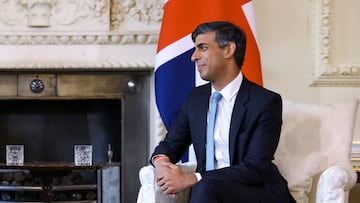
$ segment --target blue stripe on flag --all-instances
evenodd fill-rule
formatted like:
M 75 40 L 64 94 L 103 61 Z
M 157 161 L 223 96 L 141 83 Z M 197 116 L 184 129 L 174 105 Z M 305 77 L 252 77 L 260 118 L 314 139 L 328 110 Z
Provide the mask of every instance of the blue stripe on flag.
M 191 89 L 195 87 L 195 64 L 191 60 L 191 56 L 194 50 L 195 49 L 191 49 L 163 64 L 156 70 L 155 75 L 155 89 L 156 101 L 159 112 L 165 126 L 168 131 L 175 120 L 178 115 L 185 100 L 187 96 Z

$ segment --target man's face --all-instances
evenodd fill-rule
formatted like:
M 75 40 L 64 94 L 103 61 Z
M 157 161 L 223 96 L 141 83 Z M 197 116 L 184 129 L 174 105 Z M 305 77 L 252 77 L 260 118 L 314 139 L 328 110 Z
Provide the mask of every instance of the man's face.
M 215 40 L 215 32 L 210 32 L 198 35 L 195 39 L 195 50 L 192 55 L 191 60 L 195 62 L 197 66 L 200 75 L 202 79 L 212 82 L 214 82 L 221 76 L 224 69 L 224 61 L 225 63 L 224 54 L 224 49 L 219 48 L 218 44 Z

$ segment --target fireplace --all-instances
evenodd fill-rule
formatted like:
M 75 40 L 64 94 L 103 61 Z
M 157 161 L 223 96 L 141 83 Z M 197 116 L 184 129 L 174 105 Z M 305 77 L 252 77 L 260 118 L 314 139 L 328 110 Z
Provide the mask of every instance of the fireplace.
M 107 151 L 110 144 L 113 151 L 112 162 L 120 163 L 120 194 L 121 202 L 135 202 L 139 187 L 138 174 L 139 169 L 148 163 L 149 140 L 150 76 L 152 71 L 145 69 L 127 71 L 111 70 L 92 71 L 86 70 L 64 70 L 60 71 L 52 70 L 27 70 L 17 72 L 13 71 L 2 72 L 0 76 L 0 132 L 1 136 L 0 149 L 4 149 L 7 144 L 23 144 L 25 151 L 25 163 L 37 163 L 52 162 L 69 163 L 73 162 L 73 147 L 77 144 L 91 144 L 93 148 L 93 164 L 109 162 Z M 0 162 L 5 162 L 5 150 L 1 150 L 0 155 Z
M 121 202 L 130 203 L 135 202 L 139 187 L 138 170 L 148 163 L 148 153 L 164 135 L 164 128 L 155 108 L 154 102 L 150 96 L 150 86 L 155 65 L 155 57 L 164 4 L 164 0 L 110 0 L 88 1 L 58 0 L 25 0 L 21 1 L 1 1 L 0 6 L 0 135 L 0 162 L 4 161 L 4 147 L 7 143 L 18 144 L 25 143 L 25 162 L 65 162 L 72 161 L 72 145 L 80 143 L 89 143 L 93 145 L 94 163 L 107 161 L 106 151 L 109 143 L 114 151 L 113 162 L 120 162 Z

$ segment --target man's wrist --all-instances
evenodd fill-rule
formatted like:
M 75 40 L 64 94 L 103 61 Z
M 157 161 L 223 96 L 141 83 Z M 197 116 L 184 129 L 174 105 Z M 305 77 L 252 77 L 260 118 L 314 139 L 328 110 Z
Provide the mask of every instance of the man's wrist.
M 154 166 L 155 166 L 155 163 L 160 160 L 165 159 L 169 160 L 169 159 L 166 155 L 160 154 L 155 156 L 154 156 L 151 161 Z

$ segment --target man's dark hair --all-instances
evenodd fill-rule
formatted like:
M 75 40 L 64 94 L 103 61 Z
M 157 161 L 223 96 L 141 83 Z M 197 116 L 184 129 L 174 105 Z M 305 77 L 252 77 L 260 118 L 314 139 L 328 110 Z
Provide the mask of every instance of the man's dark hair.
M 211 22 L 205 23 L 198 25 L 194 32 L 193 32 L 191 36 L 194 43 L 196 38 L 199 34 L 204 34 L 210 32 L 215 32 L 215 40 L 218 44 L 220 48 L 224 48 L 230 43 L 228 42 L 233 42 L 236 44 L 236 48 L 234 54 L 235 60 L 240 69 L 241 69 L 244 60 L 246 45 L 246 36 L 244 32 L 237 26 L 229 22 L 222 21 L 218 21 L 216 22 Z

